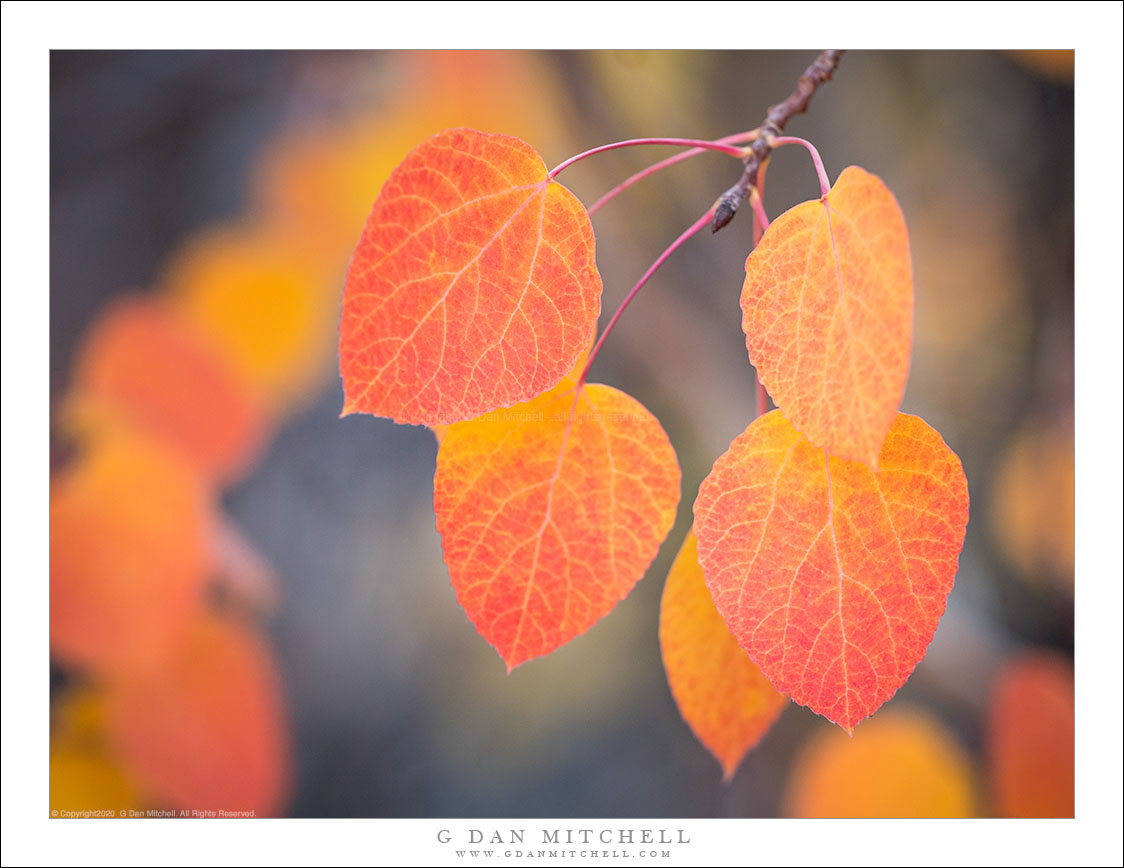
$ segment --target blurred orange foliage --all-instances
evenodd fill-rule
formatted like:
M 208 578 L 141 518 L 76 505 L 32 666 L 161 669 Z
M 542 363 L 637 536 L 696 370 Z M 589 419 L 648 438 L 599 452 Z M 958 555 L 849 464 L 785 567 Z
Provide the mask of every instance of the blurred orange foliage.
M 50 560 L 51 650 L 63 661 L 103 673 L 157 665 L 202 610 L 210 562 L 209 541 L 213 519 L 211 503 L 199 479 L 181 457 L 144 437 L 118 432 L 107 433 L 91 445 L 80 461 L 52 480 L 50 506 Z
M 94 321 L 78 354 L 59 424 L 76 438 L 80 454 L 51 481 L 51 642 L 54 662 L 96 676 L 108 707 L 111 740 L 52 739 L 52 803 L 79 810 L 115 801 L 118 808 L 147 804 L 256 810 L 259 816 L 282 811 L 288 795 L 291 757 L 278 673 L 265 640 L 249 628 L 210 615 L 205 593 L 209 579 L 223 583 L 237 611 L 256 616 L 275 606 L 272 568 L 233 524 L 213 512 L 212 491 L 241 477 L 258 457 L 276 425 L 311 398 L 331 373 L 343 276 L 371 203 L 391 170 L 417 141 L 446 126 L 467 125 L 556 139 L 561 128 L 551 98 L 553 81 L 532 53 L 404 52 L 381 56 L 377 70 L 397 81 L 389 100 L 348 120 L 285 130 L 260 161 L 255 201 L 246 219 L 205 229 L 184 244 L 165 267 L 159 295 L 116 300 Z M 59 714 L 71 701 L 56 693 L 51 706 Z
M 257 455 L 265 435 L 265 423 L 259 399 L 231 370 L 215 346 L 159 298 L 127 297 L 112 304 L 93 325 L 74 369 L 74 392 L 67 410 L 72 422 L 82 432 L 92 432 L 107 421 L 127 424 L 176 449 L 209 478 L 226 482 L 240 475 Z
M 439 51 L 398 53 L 386 74 L 399 82 L 388 105 L 335 127 L 309 129 L 282 137 L 260 162 L 258 197 L 266 212 L 276 216 L 285 235 L 323 261 L 338 261 L 345 266 L 376 196 L 393 169 L 418 142 L 447 127 L 467 126 L 534 139 L 557 140 L 561 125 L 551 95 L 556 91 L 539 58 L 528 52 Z
M 267 227 L 244 224 L 209 229 L 188 241 L 173 257 L 162 282 L 186 319 L 210 339 L 216 351 L 262 400 L 276 412 L 299 406 L 330 371 L 338 311 L 339 283 L 327 279 L 324 269 L 300 254 L 299 249 Z
M 104 751 L 76 751 L 69 749 L 52 747 L 50 755 L 50 804 L 52 811 L 111 811 L 138 810 L 141 806 L 133 784 L 112 755 Z
M 254 811 L 256 816 L 274 816 L 284 806 L 290 786 L 290 751 L 279 677 L 273 656 L 264 640 L 253 629 L 214 616 L 198 620 L 189 637 L 162 669 L 115 681 L 106 687 L 107 725 L 112 742 L 141 787 L 159 803 L 187 809 Z
M 1037 651 L 1015 660 L 1000 673 L 992 693 L 988 715 L 988 751 L 990 760 L 991 786 L 997 812 L 1002 816 L 1032 818 L 1074 817 L 1074 731 L 1074 683 L 1071 663 L 1052 653 Z
M 976 799 L 970 760 L 953 738 L 934 718 L 918 710 L 888 709 L 857 727 L 853 739 L 839 729 L 822 730 L 805 745 L 791 771 L 786 794 L 786 815 L 808 818 L 935 818 L 972 817 L 976 811 Z
M 141 808 L 141 803 L 133 783 L 105 742 L 104 723 L 104 704 L 100 695 L 91 690 L 72 690 L 63 696 L 52 710 L 52 728 L 50 742 L 50 798 L 52 811 L 77 811 L 81 810 L 118 811 Z
M 991 522 L 1000 550 L 1022 578 L 1036 585 L 1052 586 L 1072 595 L 1074 576 L 1075 487 L 1074 482 L 1074 448 L 1072 419 L 1054 428 L 1043 426 L 1025 430 L 1011 440 L 996 472 L 991 514 Z

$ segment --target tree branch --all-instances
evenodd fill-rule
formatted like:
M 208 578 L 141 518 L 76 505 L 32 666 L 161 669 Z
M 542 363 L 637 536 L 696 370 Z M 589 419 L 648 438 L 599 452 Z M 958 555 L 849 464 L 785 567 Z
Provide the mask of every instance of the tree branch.
M 757 184 L 758 172 L 770 155 L 774 145 L 774 139 L 778 137 L 791 117 L 804 112 L 818 87 L 830 79 L 843 53 L 841 50 L 824 50 L 804 72 L 792 94 L 782 102 L 771 107 L 759 129 L 759 136 L 752 142 L 741 179 L 721 196 L 717 204 L 712 225 L 712 232 L 717 232 L 732 220 L 738 208 Z

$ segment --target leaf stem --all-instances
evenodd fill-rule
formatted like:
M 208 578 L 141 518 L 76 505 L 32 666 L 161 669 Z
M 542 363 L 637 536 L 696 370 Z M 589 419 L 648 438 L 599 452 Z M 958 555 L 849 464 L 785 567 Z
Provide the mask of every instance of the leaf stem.
M 748 151 L 721 140 L 713 141 L 684 138 L 639 138 L 620 141 L 596 147 L 571 157 L 557 166 L 548 173 L 548 179 L 553 180 L 555 176 L 569 166 L 592 155 L 619 148 L 646 145 L 670 145 L 716 151 L 741 159 L 745 159 Z
M 799 137 L 784 136 L 773 138 L 773 147 L 787 145 L 799 145 L 807 149 L 811 156 L 818 175 L 822 196 L 827 196 L 831 186 L 821 158 L 816 148 L 808 141 Z
M 589 355 L 584 369 L 576 384 L 579 389 L 584 385 L 592 365 L 606 339 L 623 313 L 643 286 L 668 258 L 686 241 L 711 222 L 716 205 L 712 205 L 706 212 L 676 239 L 661 253 L 626 296 L 608 323 Z
M 759 167 L 755 189 L 760 202 L 760 211 L 754 209 L 753 232 L 753 250 L 757 247 L 770 222 L 764 210 L 763 200 L 766 175 L 768 164 L 768 158 Z
M 769 224 L 763 203 L 763 196 L 768 162 L 767 158 L 759 167 L 756 186 L 750 189 L 750 196 L 754 212 L 753 229 L 753 249 L 757 248 Z M 755 397 L 755 418 L 759 418 L 768 411 L 769 403 L 769 394 L 760 378 L 760 374 L 755 367 L 755 378 L 756 382 Z
M 647 177 L 671 166 L 690 158 L 706 152 L 703 147 L 695 147 L 662 160 L 633 175 L 606 193 L 590 206 L 587 210 L 591 216 L 602 207 L 625 190 Z M 725 144 L 735 144 L 754 140 L 757 136 L 757 130 L 751 130 L 718 139 L 714 142 Z
M 749 196 L 754 213 L 754 247 L 759 243 L 761 237 L 769 226 L 770 222 L 765 211 L 762 199 L 762 195 L 758 192 L 758 188 L 752 188 L 750 192 Z
M 756 417 L 759 417 L 768 412 L 769 404 L 769 395 L 758 375 L 756 386 Z

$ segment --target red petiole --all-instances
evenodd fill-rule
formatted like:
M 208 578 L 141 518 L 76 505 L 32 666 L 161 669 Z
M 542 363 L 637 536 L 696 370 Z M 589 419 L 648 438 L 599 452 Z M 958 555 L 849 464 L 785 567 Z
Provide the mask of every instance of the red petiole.
M 696 222 L 686 230 L 661 253 L 626 296 L 616 311 L 590 353 L 585 367 L 577 383 L 579 390 L 585 382 L 591 367 L 602 346 L 620 317 L 639 291 L 673 252 L 710 222 L 716 206 L 712 205 Z
M 812 158 L 820 183 L 822 196 L 827 197 L 831 187 L 823 162 L 816 148 L 808 141 L 799 137 L 783 136 L 774 138 L 772 142 L 773 146 L 794 145 L 800 145 L 808 150 Z
M 725 140 L 712 141 L 686 138 L 640 138 L 638 139 L 626 140 L 599 146 L 571 157 L 557 166 L 548 173 L 548 179 L 552 180 L 563 170 L 576 162 L 596 154 L 620 148 L 644 145 L 666 145 L 686 147 L 694 149 L 717 151 L 743 160 L 748 154 L 746 149 L 737 147 Z
M 641 180 L 680 162 L 706 152 L 706 148 L 696 147 L 660 161 L 633 175 L 609 191 L 590 206 L 587 210 L 591 216 L 615 197 Z M 756 139 L 758 134 L 758 130 L 752 130 L 721 138 L 714 142 L 721 144 L 734 144 L 747 142 Z

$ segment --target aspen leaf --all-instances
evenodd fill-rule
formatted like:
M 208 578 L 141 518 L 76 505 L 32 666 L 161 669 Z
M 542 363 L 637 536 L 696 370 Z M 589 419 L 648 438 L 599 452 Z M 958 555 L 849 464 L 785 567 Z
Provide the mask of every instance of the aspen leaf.
M 371 212 L 371 192 L 380 189 L 402 157 L 434 130 L 456 127 L 506 131 L 528 141 L 563 141 L 569 130 L 559 109 L 567 95 L 558 87 L 548 61 L 532 52 L 497 52 L 473 50 L 445 51 L 400 51 L 382 56 L 387 63 L 384 80 L 395 82 L 382 99 L 371 100 L 371 109 L 330 124 L 318 123 L 298 125 L 268 144 L 257 166 L 256 192 L 264 213 L 285 224 L 289 240 L 318 258 L 346 264 L 355 246 L 355 231 Z
M 464 420 L 532 398 L 556 386 L 581 353 L 600 311 L 601 282 L 594 260 L 594 238 L 585 208 L 567 189 L 548 179 L 545 164 L 529 145 L 512 137 L 455 128 L 438 134 L 415 148 L 392 174 L 378 196 L 347 274 L 340 331 L 340 362 L 345 394 L 344 414 L 358 411 L 431 426 Z
M 741 303 L 749 356 L 771 397 L 797 430 L 832 454 L 876 466 L 881 445 L 897 413 L 907 380 L 912 338 L 913 288 L 907 229 L 896 200 L 880 179 L 856 167 L 846 168 L 825 198 L 802 203 L 775 219 L 747 260 Z
M 987 732 L 993 794 L 999 816 L 1027 818 L 1065 818 L 1074 816 L 1075 728 L 1074 680 L 1072 664 L 1055 654 L 1041 651 L 1025 655 L 1007 666 L 1001 671 L 989 702 Z
M 568 393 L 572 394 L 571 390 L 577 387 L 587 364 L 589 356 L 593 348 L 595 336 L 592 332 L 585 347 L 579 355 L 573 367 L 550 392 L 556 394 Z M 432 429 L 439 446 L 451 425 L 434 425 Z
M 958 818 L 976 815 L 975 787 L 970 760 L 954 738 L 937 721 L 919 710 L 887 711 L 861 728 L 851 739 L 838 730 L 820 732 L 806 744 L 794 763 L 786 791 L 786 815 L 804 818 Z
M 262 404 L 226 361 L 220 348 L 199 333 L 169 305 L 155 299 L 136 297 L 118 301 L 101 316 L 89 333 L 76 365 L 74 391 L 68 411 L 77 427 L 98 427 L 107 422 L 125 423 L 171 446 L 211 478 L 227 482 L 244 471 L 261 447 L 267 430 Z
M 287 798 L 290 780 L 288 733 L 282 706 L 280 678 L 267 644 L 252 630 L 213 616 L 200 618 L 164 668 L 106 684 L 106 721 L 111 742 L 137 781 L 160 802 L 191 809 L 255 811 L 258 817 L 278 813 Z
M 699 542 L 699 557 L 715 604 L 738 641 L 776 687 L 849 731 L 896 693 L 925 654 L 951 590 L 968 518 L 968 489 L 959 459 L 923 420 L 900 413 L 882 446 L 877 474 L 862 462 L 842 460 L 809 443 L 777 410 L 756 419 L 717 462 L 701 486 L 695 505 L 695 529 Z
M 492 413 L 449 427 L 439 447 L 434 485 L 434 505 L 445 558 L 457 597 L 478 630 L 497 650 L 510 670 L 529 659 L 546 654 L 587 630 L 625 597 L 647 569 L 672 525 L 679 497 L 680 471 L 675 454 L 659 422 L 633 398 L 607 386 L 592 383 L 577 393 L 569 385 L 511 409 Z
M 670 688 L 683 717 L 697 737 L 722 765 L 725 780 L 732 778 L 746 752 L 756 744 L 770 728 L 787 703 L 787 698 L 776 690 L 741 648 L 716 610 L 697 558 L 697 539 L 692 531 L 687 536 L 669 572 L 661 602 L 659 636 L 663 660 Z
M 294 250 L 292 242 L 274 226 L 232 225 L 200 233 L 181 248 L 166 271 L 164 283 L 186 319 L 209 339 L 232 371 L 236 372 L 272 410 L 288 410 L 308 397 L 327 372 L 333 352 L 335 319 L 338 315 L 337 276 L 325 281 L 313 263 Z
M 90 668 L 100 674 L 141 665 L 157 665 L 202 611 L 210 562 L 209 545 L 214 516 L 203 482 L 176 454 L 147 439 L 117 433 L 99 439 L 74 465 L 52 481 L 50 503 L 50 636 L 52 652 L 64 662 Z

